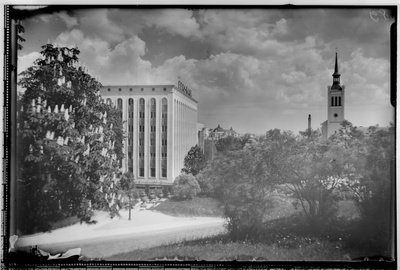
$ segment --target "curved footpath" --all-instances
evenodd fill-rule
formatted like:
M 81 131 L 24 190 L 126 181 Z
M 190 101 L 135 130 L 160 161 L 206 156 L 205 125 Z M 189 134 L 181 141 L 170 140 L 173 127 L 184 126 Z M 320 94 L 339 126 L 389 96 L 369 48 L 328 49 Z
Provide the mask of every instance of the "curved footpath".
M 225 232 L 224 223 L 224 219 L 215 217 L 173 217 L 160 213 L 147 210 L 143 211 L 139 211 L 139 209 L 132 209 L 132 220 L 128 221 L 128 211 L 121 211 L 121 218 L 110 219 L 108 213 L 102 212 L 95 212 L 93 219 L 99 222 L 93 225 L 85 224 L 76 224 L 68 227 L 55 230 L 51 232 L 24 236 L 20 237 L 16 243 L 15 247 L 23 249 L 32 245 L 36 245 L 41 249 L 53 253 L 64 252 L 72 248 L 81 248 L 81 255 L 90 258 L 96 258 L 100 259 L 117 254 L 145 248 L 174 243 L 187 239 L 192 239 L 201 238 L 218 234 Z

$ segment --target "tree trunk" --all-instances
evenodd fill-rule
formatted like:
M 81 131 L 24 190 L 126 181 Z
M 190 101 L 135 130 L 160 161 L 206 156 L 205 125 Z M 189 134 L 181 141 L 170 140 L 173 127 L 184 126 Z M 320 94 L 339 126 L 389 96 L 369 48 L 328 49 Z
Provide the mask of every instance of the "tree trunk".
M 132 208 L 131 201 L 131 197 L 129 197 L 129 220 L 131 220 L 131 206 Z

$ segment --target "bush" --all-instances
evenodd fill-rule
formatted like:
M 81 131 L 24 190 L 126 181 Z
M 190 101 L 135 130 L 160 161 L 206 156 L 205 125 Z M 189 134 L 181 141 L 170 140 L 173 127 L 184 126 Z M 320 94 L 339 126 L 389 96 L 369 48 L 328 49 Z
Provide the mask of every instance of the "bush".
M 173 193 L 176 198 L 182 200 L 188 199 L 192 199 L 195 196 L 200 192 L 200 187 L 197 181 L 194 176 L 190 174 L 183 173 L 177 177 L 174 182 L 173 187 Z
M 264 226 L 263 221 L 265 215 L 272 206 L 272 202 L 271 198 L 267 196 L 265 190 L 259 189 L 255 186 L 245 183 L 233 183 L 231 186 L 227 187 L 226 191 L 223 196 L 224 215 L 228 221 L 226 226 L 229 233 L 233 240 L 253 239 L 258 237 Z
M 203 173 L 201 171 L 200 173 L 196 175 L 196 179 L 199 184 L 201 190 L 200 195 L 203 195 L 209 197 L 215 197 L 214 194 L 214 192 L 215 188 L 211 178 Z M 209 169 L 207 166 L 206 170 Z

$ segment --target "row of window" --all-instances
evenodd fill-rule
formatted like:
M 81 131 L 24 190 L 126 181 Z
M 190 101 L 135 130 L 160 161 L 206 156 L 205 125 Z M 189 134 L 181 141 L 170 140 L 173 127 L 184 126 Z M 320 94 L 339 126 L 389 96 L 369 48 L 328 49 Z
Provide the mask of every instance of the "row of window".
M 128 118 L 130 119 L 134 118 L 134 113 L 133 111 L 129 111 L 128 114 Z M 143 111 L 139 112 L 139 118 L 143 118 L 142 119 L 145 117 L 145 113 L 146 112 Z M 151 112 L 151 117 L 149 118 L 154 119 L 156 118 L 156 112 L 154 111 L 155 112 Z M 167 112 L 162 112 L 162 118 L 165 119 L 167 118 Z
M 139 139 L 139 146 L 144 146 L 144 139 Z M 167 139 L 162 139 L 162 146 L 167 146 Z M 133 145 L 133 141 L 132 139 L 128 139 L 128 145 L 131 146 Z M 150 145 L 153 146 L 155 145 L 155 139 L 151 139 L 150 141 Z
M 118 97 L 117 102 L 118 107 L 121 107 L 122 110 L 123 102 L 123 101 L 120 97 L 119 99 Z M 154 98 L 153 97 L 150 101 L 150 105 L 155 107 L 156 103 L 156 99 Z M 135 101 L 131 98 L 129 99 L 128 100 L 128 104 L 132 106 L 128 106 L 133 108 L 134 102 Z M 167 105 L 167 99 L 165 98 L 163 98 L 161 104 L 163 107 Z M 144 105 L 145 103 L 145 102 L 144 98 L 140 98 L 139 103 L 140 105 Z M 111 106 L 112 102 L 111 98 L 107 98 L 106 103 Z
M 132 133 L 134 131 L 133 129 L 133 125 L 128 125 L 128 132 Z M 139 132 L 143 133 L 145 132 L 144 129 L 144 125 L 140 125 L 139 128 Z M 167 125 L 163 125 L 162 127 L 162 131 L 163 133 L 167 132 Z M 154 133 L 156 132 L 156 126 L 153 126 L 152 124 L 151 128 L 151 132 Z
M 162 173 L 161 177 L 167 177 L 167 169 L 166 167 L 162 167 L 161 169 L 161 173 Z M 156 169 L 155 167 L 151 167 L 150 170 L 150 177 L 155 177 L 156 173 Z M 140 177 L 144 177 L 144 167 L 140 167 L 139 170 L 139 175 Z M 129 169 L 132 173 L 133 171 L 133 167 L 129 167 Z
M 166 89 L 164 86 L 163 91 L 167 91 L 167 87 Z M 111 92 L 111 88 L 106 89 L 109 91 L 107 92 Z M 122 88 L 118 88 L 118 91 L 122 91 Z M 133 91 L 133 88 L 129 88 L 129 91 Z M 140 91 L 144 91 L 144 88 L 140 88 Z M 152 91 L 154 91 L 157 89 L 153 88 L 152 87 Z
M 332 95 L 331 100 L 331 106 L 341 106 L 341 96 L 337 96 L 333 97 Z
M 166 159 L 167 158 L 167 154 L 168 153 L 165 152 L 161 153 L 161 155 L 162 159 Z M 132 152 L 128 152 L 128 159 L 131 160 L 133 159 L 133 154 Z M 155 159 L 156 156 L 154 152 L 150 153 L 150 159 Z M 139 157 L 140 159 L 144 159 L 144 153 L 139 153 Z

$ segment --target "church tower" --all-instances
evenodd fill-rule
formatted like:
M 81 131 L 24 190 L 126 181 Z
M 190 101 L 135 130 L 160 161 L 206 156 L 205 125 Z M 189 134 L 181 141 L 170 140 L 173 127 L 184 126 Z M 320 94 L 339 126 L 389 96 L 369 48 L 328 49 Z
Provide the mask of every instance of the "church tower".
M 327 101 L 327 120 L 322 124 L 322 128 L 323 138 L 327 139 L 339 129 L 341 124 L 345 118 L 344 119 L 345 105 L 345 86 L 340 84 L 340 75 L 338 66 L 337 53 L 336 51 L 335 60 L 335 66 L 333 76 L 333 82 L 332 86 L 328 86 Z

